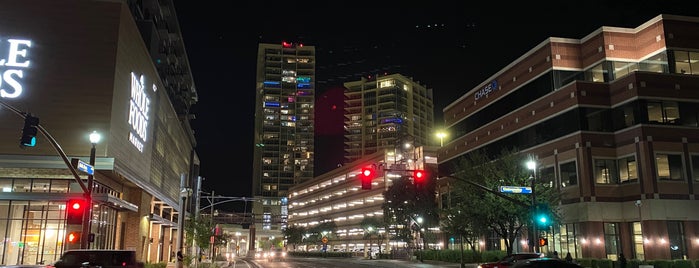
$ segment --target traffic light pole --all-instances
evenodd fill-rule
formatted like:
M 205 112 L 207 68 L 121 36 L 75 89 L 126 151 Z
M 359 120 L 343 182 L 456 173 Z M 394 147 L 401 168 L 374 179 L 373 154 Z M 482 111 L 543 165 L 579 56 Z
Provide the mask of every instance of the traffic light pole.
M 65 153 L 61 147 L 51 134 L 39 124 L 36 125 L 37 129 L 48 139 L 50 143 L 61 157 L 68 168 L 83 191 L 85 197 L 87 201 L 88 206 L 88 210 L 91 209 L 91 190 L 82 180 L 77 171 L 73 166 Z M 80 240 L 82 249 L 86 249 L 87 242 L 89 238 L 89 226 L 88 222 L 85 222 L 86 217 L 89 221 L 89 214 L 85 213 L 83 217 L 82 228 L 82 232 Z M 0 105 L 4 106 L 26 120 L 27 114 L 0 100 Z M 94 166 L 94 161 L 92 158 L 90 164 Z M 84 232 L 87 228 L 88 232 Z M 94 152 L 94 147 L 92 148 L 93 152 Z
M 514 199 L 499 192 L 495 191 L 492 190 L 484 186 L 471 181 L 465 180 L 465 179 L 453 176 L 443 176 L 439 178 L 451 178 L 456 180 L 462 182 L 469 184 L 487 192 L 489 192 L 497 196 L 507 200 L 515 204 L 528 209 L 532 207 L 530 205 L 519 200 Z M 533 195 L 533 187 L 532 189 L 532 197 Z
M 533 237 L 529 240 L 532 241 L 536 241 L 534 242 L 530 242 L 531 246 L 532 244 L 535 252 L 540 252 L 540 247 L 538 239 L 538 232 L 535 220 L 532 216 L 532 233 Z M 532 211 L 532 213 L 536 213 L 536 206 L 535 185 L 535 178 L 536 174 L 534 176 L 530 177 L 531 181 L 531 206 L 530 211 Z M 536 170 L 534 170 L 534 173 L 536 173 Z
M 84 184 L 82 180 L 78 174 L 77 171 L 72 165 L 70 161 L 61 147 L 48 131 L 43 128 L 39 123 L 37 127 L 40 132 L 47 138 L 57 152 L 62 158 L 64 162 L 82 189 L 85 194 L 89 191 L 88 187 Z M 0 105 L 4 106 L 18 115 L 23 118 L 26 119 L 27 114 L 2 101 L 0 97 Z

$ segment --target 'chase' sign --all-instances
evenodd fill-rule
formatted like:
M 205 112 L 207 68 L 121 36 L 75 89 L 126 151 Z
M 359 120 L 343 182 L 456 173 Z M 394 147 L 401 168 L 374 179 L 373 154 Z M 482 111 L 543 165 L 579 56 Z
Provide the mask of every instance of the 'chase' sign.
M 498 85 L 496 80 L 494 80 L 492 81 L 481 89 L 476 92 L 475 91 L 474 97 L 476 101 L 483 97 L 484 97 L 498 89 Z
M 31 46 L 31 40 L 15 39 L 8 39 L 5 41 L 0 40 L 0 97 L 5 98 L 16 98 L 20 96 L 23 90 L 22 79 L 24 75 L 23 70 L 30 66 L 30 62 L 28 59 L 28 50 Z

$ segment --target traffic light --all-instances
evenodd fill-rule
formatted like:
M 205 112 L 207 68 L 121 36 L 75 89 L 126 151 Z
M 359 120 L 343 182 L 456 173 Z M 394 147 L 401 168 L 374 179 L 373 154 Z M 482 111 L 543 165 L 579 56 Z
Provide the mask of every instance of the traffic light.
M 538 241 L 539 246 L 544 246 L 548 245 L 548 239 L 546 238 L 539 238 Z
M 71 232 L 69 232 L 66 237 L 66 242 L 69 244 L 79 244 L 80 242 L 81 232 L 73 231 Z
M 363 168 L 360 175 L 361 179 L 362 190 L 363 189 L 371 190 L 372 186 L 372 181 L 375 175 L 374 174 L 374 169 L 370 168 Z
M 424 183 L 427 176 L 426 172 L 423 170 L 414 170 L 413 175 L 413 179 L 415 184 L 420 184 Z
M 35 117 L 28 113 L 25 118 L 24 126 L 22 130 L 22 135 L 20 141 L 20 147 L 23 148 L 28 147 L 32 147 L 36 146 L 36 135 L 38 134 L 38 130 L 39 118 Z
M 68 201 L 66 209 L 66 220 L 67 224 L 82 224 L 83 220 L 83 215 L 85 211 L 86 205 L 84 200 L 78 199 L 72 199 Z
M 542 227 L 547 227 L 550 225 L 548 215 L 545 213 L 541 213 L 537 214 L 535 219 L 538 225 Z

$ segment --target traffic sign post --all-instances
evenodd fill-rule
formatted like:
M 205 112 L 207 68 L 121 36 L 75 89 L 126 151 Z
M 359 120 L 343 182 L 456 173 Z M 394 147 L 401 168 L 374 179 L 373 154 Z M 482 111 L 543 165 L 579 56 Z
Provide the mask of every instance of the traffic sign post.
M 73 167 L 80 171 L 81 171 L 89 175 L 94 175 L 94 167 L 91 165 L 77 158 L 72 158 L 71 161 L 71 165 L 72 163 Z

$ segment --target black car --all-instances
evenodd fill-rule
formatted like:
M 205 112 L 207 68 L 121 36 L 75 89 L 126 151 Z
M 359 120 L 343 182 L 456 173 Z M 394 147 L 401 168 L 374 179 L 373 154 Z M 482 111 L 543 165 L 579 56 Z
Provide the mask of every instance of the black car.
M 582 266 L 576 263 L 556 258 L 535 258 L 533 259 L 529 259 L 521 260 L 513 264 L 510 268 L 582 268 Z
M 498 261 L 494 262 L 484 263 L 479 265 L 478 268 L 504 268 L 509 267 L 516 262 L 526 259 L 539 258 L 543 257 L 544 255 L 540 253 L 514 253 L 504 257 Z
M 56 268 L 80 268 L 91 267 L 114 268 L 143 268 L 145 263 L 136 261 L 136 253 L 132 250 L 70 250 L 63 253 L 59 260 L 55 262 L 52 266 Z

